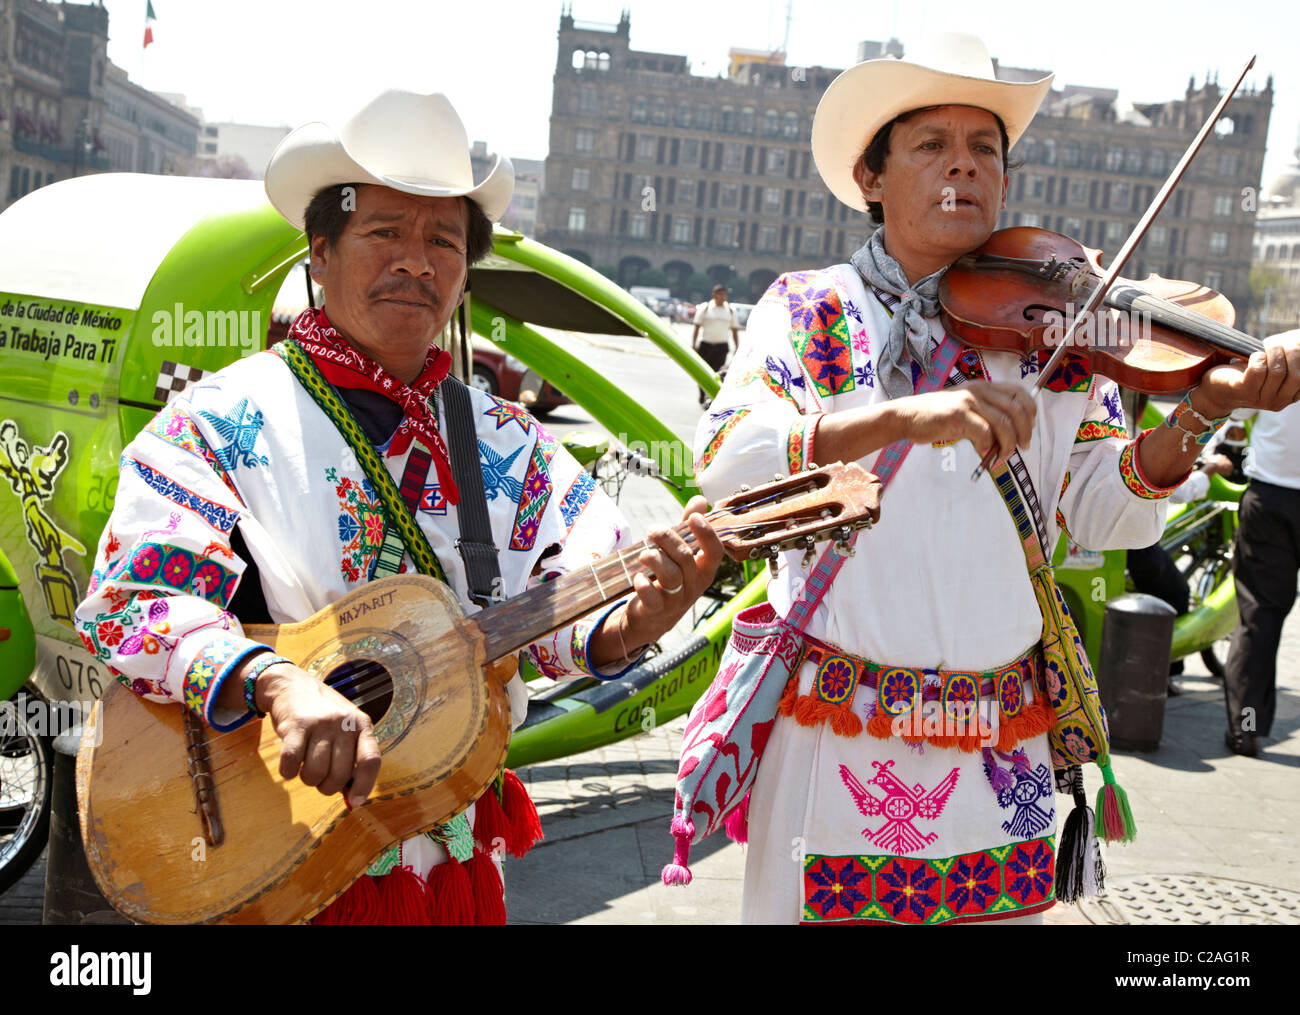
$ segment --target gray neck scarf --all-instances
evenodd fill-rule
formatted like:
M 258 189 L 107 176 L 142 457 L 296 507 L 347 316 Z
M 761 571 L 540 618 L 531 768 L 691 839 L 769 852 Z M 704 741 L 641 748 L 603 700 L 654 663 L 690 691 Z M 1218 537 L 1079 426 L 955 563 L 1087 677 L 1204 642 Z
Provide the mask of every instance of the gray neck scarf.
M 892 318 L 883 356 L 879 359 L 877 372 L 882 388 L 890 399 L 913 395 L 914 389 L 909 362 L 915 362 L 932 380 L 931 345 L 928 318 L 933 318 L 939 310 L 938 286 L 946 268 L 928 276 L 911 287 L 899 263 L 885 250 L 883 225 L 851 258 L 851 263 L 868 285 L 900 298 L 900 304 Z

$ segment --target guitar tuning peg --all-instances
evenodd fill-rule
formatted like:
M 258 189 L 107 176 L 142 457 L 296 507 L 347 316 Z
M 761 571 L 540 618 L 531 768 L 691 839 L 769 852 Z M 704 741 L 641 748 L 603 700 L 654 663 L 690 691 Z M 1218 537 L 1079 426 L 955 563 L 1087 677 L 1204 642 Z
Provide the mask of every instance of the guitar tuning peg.
M 747 484 L 742 484 L 737 492 L 740 493 L 744 493 L 748 492 L 752 488 Z
M 855 548 L 851 545 L 849 541 L 852 535 L 852 527 L 847 525 L 839 528 L 836 532 L 835 550 L 841 555 L 850 557 L 855 556 Z
M 773 477 L 773 482 L 779 482 L 789 477 L 783 475 L 779 473 L 775 473 Z
M 805 551 L 801 560 L 801 568 L 806 569 L 811 566 L 815 558 L 815 538 L 811 535 L 806 535 L 803 540 Z

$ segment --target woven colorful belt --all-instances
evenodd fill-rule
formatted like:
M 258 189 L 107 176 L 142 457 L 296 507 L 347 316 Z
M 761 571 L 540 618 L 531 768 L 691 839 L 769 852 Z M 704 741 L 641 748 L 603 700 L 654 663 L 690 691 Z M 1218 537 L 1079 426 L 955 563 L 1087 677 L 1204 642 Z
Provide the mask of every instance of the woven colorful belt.
M 985 672 L 892 666 L 866 660 L 805 634 L 802 660 L 817 667 L 810 694 L 797 695 L 798 666 L 782 700 L 781 712 L 808 727 L 826 722 L 837 735 L 852 737 L 864 732 L 883 740 L 897 735 L 911 743 L 924 741 L 939 747 L 954 747 L 971 753 L 985 746 L 1004 751 L 1053 727 L 1054 714 L 1046 699 L 1041 648 L 1037 645 L 1015 661 Z M 871 696 L 865 724 L 852 703 L 860 687 L 866 687 Z M 995 731 L 981 714 L 980 703 L 996 701 L 1000 723 Z M 937 701 L 941 707 L 923 712 L 924 703 Z M 1031 688 L 1034 701 L 1027 700 Z

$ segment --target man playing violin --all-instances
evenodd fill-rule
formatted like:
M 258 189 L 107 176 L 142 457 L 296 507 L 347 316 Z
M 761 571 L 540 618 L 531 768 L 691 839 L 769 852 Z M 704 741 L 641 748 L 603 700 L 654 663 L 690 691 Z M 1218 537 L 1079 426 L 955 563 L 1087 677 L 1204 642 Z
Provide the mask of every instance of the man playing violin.
M 951 345 L 939 320 L 937 292 L 945 268 L 990 237 L 1008 190 L 1007 158 L 1050 88 L 1051 77 L 1028 83 L 996 82 L 984 44 L 969 35 L 933 37 L 908 60 L 872 60 L 845 71 L 826 91 L 813 122 L 812 151 L 822 178 L 836 197 L 883 224 L 848 264 L 779 277 L 755 309 L 728 378 L 696 436 L 700 486 L 710 498 L 814 462 L 855 461 L 881 472 L 881 451 L 898 441 L 912 443 L 882 497 L 880 523 L 861 537 L 812 618 L 792 703 L 783 703 L 750 796 L 743 920 L 757 922 L 939 922 L 1014 919 L 1037 923 L 1053 902 L 1055 811 L 1047 730 L 1052 724 L 1039 645 L 1043 622 L 1008 505 L 989 475 L 972 484 L 972 471 L 990 449 L 1027 498 L 1037 499 L 1041 543 L 1053 548 L 1063 527 L 1086 548 L 1139 547 L 1154 543 L 1163 527 L 1166 499 L 1193 468 L 1200 435 L 1238 406 L 1282 407 L 1300 397 L 1300 341 L 1274 342 L 1243 366 L 1215 368 L 1165 424 L 1129 440 L 1116 385 L 1069 358 L 1053 370 L 1037 403 L 1028 392 L 1050 354 L 983 351 Z M 941 723 L 906 731 L 890 720 L 899 686 L 924 716 L 942 718 L 949 706 L 974 705 L 980 737 L 962 740 Z M 785 616 L 808 576 L 798 553 L 788 553 L 769 588 L 769 599 Z M 857 719 L 834 727 L 821 717 L 847 706 Z M 845 706 L 839 681 L 847 672 L 857 683 Z
M 282 740 L 278 771 L 330 795 L 344 793 L 352 808 L 365 807 L 383 762 L 371 720 L 357 704 L 242 633 L 241 623 L 302 621 L 380 574 L 415 571 L 415 548 L 401 542 L 388 554 L 390 518 L 360 460 L 367 453 L 381 458 L 453 593 L 468 614 L 483 608 L 470 597 L 468 567 L 459 550 L 458 513 L 472 508 L 457 486 L 447 448 L 450 355 L 435 344 L 462 300 L 470 267 L 491 249 L 493 224 L 509 205 L 514 172 L 503 158 L 475 185 L 464 126 L 445 97 L 389 90 L 372 100 L 338 129 L 316 122 L 290 133 L 273 154 L 265 176 L 270 201 L 291 224 L 308 232 L 312 276 L 325 292 L 327 307 L 303 311 L 282 346 L 301 350 L 331 386 L 370 448 L 346 441 L 337 422 L 310 395 L 289 354 L 261 353 L 210 376 L 165 408 L 125 450 L 115 508 L 97 551 L 96 569 L 77 619 L 84 642 L 134 690 L 153 701 L 179 701 L 220 732 L 266 714 Z M 637 541 L 615 507 L 559 443 L 522 409 L 471 388 L 469 414 L 499 575 L 496 596 L 508 598 Z M 500 799 L 506 825 L 529 840 L 506 843 L 516 854 L 531 845 L 537 817 L 520 782 L 507 772 L 504 783 L 445 825 L 393 847 L 322 916 L 325 922 L 495 922 L 505 920 L 495 839 L 478 822 Z M 716 536 L 701 517 L 690 518 L 696 547 L 668 529 L 649 534 L 633 595 L 528 646 L 530 657 L 546 677 L 620 676 L 677 620 L 712 579 L 722 552 Z M 526 716 L 527 696 L 517 675 L 508 685 L 514 726 Z

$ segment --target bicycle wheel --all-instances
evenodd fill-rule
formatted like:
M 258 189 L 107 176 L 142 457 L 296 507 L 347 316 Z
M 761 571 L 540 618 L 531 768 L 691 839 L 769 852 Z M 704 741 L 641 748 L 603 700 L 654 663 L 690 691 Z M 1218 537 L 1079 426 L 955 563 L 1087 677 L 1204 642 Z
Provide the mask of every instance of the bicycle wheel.
M 36 710 L 28 704 L 38 705 L 48 715 L 48 703 L 35 685 L 28 683 L 12 700 L 1 705 L 0 720 L 0 894 L 25 875 L 47 844 L 52 797 L 53 757 L 52 739 L 29 727 L 28 718 Z

